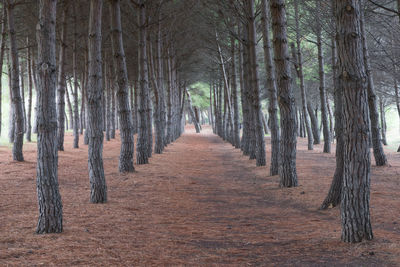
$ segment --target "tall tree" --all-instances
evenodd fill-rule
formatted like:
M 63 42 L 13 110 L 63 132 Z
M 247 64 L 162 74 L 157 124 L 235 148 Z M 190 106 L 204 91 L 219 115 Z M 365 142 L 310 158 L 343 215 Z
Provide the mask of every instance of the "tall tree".
M 19 77 L 20 79 L 19 68 L 19 60 L 17 43 L 14 19 L 14 12 L 15 4 L 14 0 L 7 0 L 7 9 L 8 27 L 9 37 L 11 64 L 11 81 L 12 99 L 14 122 L 15 127 L 14 131 L 13 150 L 12 148 L 13 159 L 17 161 L 22 161 L 24 160 L 22 148 L 23 148 L 24 121 L 23 112 L 23 108 L 20 88 L 20 84 Z
M 37 153 L 37 188 L 39 207 L 39 215 L 36 233 L 57 233 L 62 232 L 63 228 L 62 219 L 62 205 L 58 182 L 58 162 L 57 139 L 56 90 L 56 68 L 56 35 L 55 31 L 56 19 L 56 0 L 40 0 L 39 5 L 39 21 L 37 29 L 38 57 L 38 99 L 39 101 L 37 119 L 38 130 Z
M 79 114 L 78 93 L 78 85 L 77 64 L 77 55 L 78 51 L 77 44 L 78 35 L 77 30 L 77 17 L 76 13 L 77 11 L 75 2 L 73 2 L 74 14 L 74 24 L 73 57 L 73 81 L 74 85 L 73 89 L 71 86 L 71 89 L 73 97 L 74 108 L 73 112 L 74 116 L 73 120 L 74 124 L 73 131 L 74 139 L 73 144 L 73 148 L 79 148 Z M 84 103 L 83 96 L 82 98 L 82 103 Z
M 66 82 L 65 71 L 66 59 L 66 55 L 67 23 L 67 18 L 68 4 L 69 4 L 68 0 L 65 0 L 62 13 L 61 24 L 61 34 L 59 56 L 58 84 L 57 95 L 57 111 L 58 133 L 58 150 L 63 152 L 64 148 L 64 143 L 65 121 L 65 98 Z
M 270 39 L 270 13 L 269 6 L 266 0 L 262 0 L 262 30 L 264 50 L 264 60 L 266 68 L 268 89 L 269 105 L 268 109 L 269 115 L 269 125 L 271 132 L 271 156 L 270 175 L 278 175 L 279 165 L 279 157 L 280 137 L 278 121 L 278 110 L 277 91 L 277 87 L 275 75 L 275 67 L 273 64 L 272 51 Z
M 355 0 L 338 0 L 335 2 L 336 14 L 338 57 L 338 67 L 339 79 L 343 86 L 343 108 L 344 140 L 344 171 L 341 206 L 342 228 L 342 240 L 346 242 L 360 242 L 364 239 L 371 240 L 373 236 L 370 218 L 369 206 L 370 194 L 370 152 L 368 136 L 369 126 L 367 84 L 367 75 L 365 70 L 361 32 L 360 25 L 360 8 L 359 1 Z
M 290 187 L 297 186 L 296 159 L 296 134 L 294 97 L 291 86 L 291 77 L 289 61 L 289 55 L 287 42 L 287 38 L 285 0 L 271 0 L 270 4 L 272 21 L 274 51 L 278 90 L 278 95 L 281 118 L 281 147 L 280 145 L 281 156 L 280 160 L 281 164 L 279 168 L 280 182 L 280 187 Z
M 90 201 L 93 203 L 103 203 L 107 201 L 107 190 L 103 165 L 103 133 L 102 110 L 102 91 L 103 93 L 102 72 L 101 43 L 102 38 L 101 34 L 102 12 L 103 0 L 91 0 L 90 3 L 89 28 L 88 49 L 88 73 L 87 100 L 87 107 L 88 123 L 87 128 L 89 141 L 88 156 L 89 177 L 91 190 L 90 197 Z
M 120 0 L 111 0 L 110 3 L 112 48 L 114 57 L 114 67 L 116 70 L 117 90 L 116 94 L 118 103 L 118 110 L 120 126 L 121 145 L 119 163 L 119 172 L 134 172 L 133 160 L 134 146 L 134 141 L 131 110 L 129 104 L 129 88 L 125 54 L 123 45 L 121 21 Z

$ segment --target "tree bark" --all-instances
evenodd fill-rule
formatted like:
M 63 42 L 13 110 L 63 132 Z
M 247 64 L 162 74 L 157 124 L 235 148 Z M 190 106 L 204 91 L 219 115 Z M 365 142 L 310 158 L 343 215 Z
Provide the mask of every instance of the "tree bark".
M 67 21 L 68 1 L 64 2 L 61 22 L 62 26 L 61 31 L 61 35 L 59 55 L 59 64 L 58 77 L 57 100 L 57 111 L 58 133 L 58 151 L 64 151 L 64 143 L 65 121 L 65 92 L 66 88 L 65 67 L 66 53 L 67 25 Z
M 360 1 L 360 25 L 362 45 L 363 53 L 363 57 L 365 68 L 366 73 L 368 81 L 367 85 L 368 97 L 368 101 L 369 111 L 372 142 L 375 161 L 377 166 L 383 166 L 388 164 L 387 159 L 382 146 L 381 140 L 381 136 L 379 122 L 379 115 L 378 110 L 377 97 L 375 91 L 373 79 L 371 70 L 369 54 L 368 47 L 366 39 L 365 26 L 363 6 L 362 1 Z
M 27 54 L 27 61 L 28 81 L 28 104 L 27 121 L 26 138 L 28 142 L 31 142 L 31 137 L 32 127 L 31 123 L 32 111 L 32 88 L 33 84 L 32 77 L 32 69 L 31 62 L 32 64 L 31 57 L 31 50 L 32 49 L 28 48 Z M 29 44 L 29 38 L 28 40 L 28 46 Z M 0 74 L 0 78 L 1 80 L 1 76 Z M 0 86 L 1 88 L 1 84 L 0 82 Z M 0 108 L 1 110 L 1 105 Z
M 149 111 L 149 95 L 148 74 L 147 57 L 146 50 L 147 52 L 146 33 L 146 9 L 143 0 L 140 1 L 141 4 L 139 10 L 139 43 L 140 77 L 140 83 L 138 117 L 138 123 L 139 125 L 137 141 L 137 164 L 147 164 L 149 156 L 148 153 L 148 138 L 149 132 L 147 120 L 148 119 L 147 114 Z
M 281 155 L 280 159 L 281 163 L 279 167 L 280 183 L 280 187 L 290 187 L 297 186 L 296 159 L 296 142 L 295 114 L 294 99 L 291 84 L 291 76 L 289 62 L 289 56 L 287 43 L 286 24 L 286 19 L 285 0 L 271 0 L 270 4 L 273 29 L 274 51 L 277 80 L 278 92 L 278 96 L 281 118 L 281 144 L 280 149 Z
M 73 148 L 79 148 L 79 114 L 78 93 L 78 86 L 77 65 L 77 40 L 78 36 L 77 31 L 77 25 L 76 10 L 75 3 L 73 7 L 74 9 L 74 30 L 73 51 L 73 73 L 74 87 L 72 92 L 72 86 L 71 89 L 73 97 L 74 107 L 73 113 L 74 113 L 73 123 L 74 123 L 73 131 L 74 139 L 73 144 Z M 82 95 L 82 102 L 84 101 L 83 94 Z M 81 115 L 83 111 L 81 108 Z M 81 126 L 82 124 L 82 119 L 81 121 Z M 82 129 L 84 127 L 81 127 L 81 131 Z M 83 89 L 82 87 L 82 91 L 83 93 Z
M 116 94 L 119 108 L 118 111 L 121 128 L 120 126 L 121 145 L 119 163 L 119 172 L 133 172 L 134 170 L 133 160 L 134 146 L 134 136 L 132 124 L 132 117 L 129 102 L 129 90 L 128 77 L 126 65 L 126 59 L 123 45 L 121 21 L 120 0 L 112 0 L 110 3 L 111 25 L 111 33 L 112 47 L 114 58 L 114 66 L 116 70 L 117 88 Z
M 322 31 L 320 19 L 321 5 L 321 1 L 317 0 L 316 1 L 317 13 L 316 18 L 317 16 L 317 28 L 316 32 L 317 38 L 318 56 L 319 74 L 319 89 L 320 93 L 321 111 L 321 117 L 323 128 L 324 144 L 323 153 L 331 153 L 331 138 L 329 129 L 327 109 L 326 96 L 325 83 L 324 60 L 322 45 Z
M 39 101 L 37 119 L 38 129 L 37 152 L 37 189 L 39 208 L 39 213 L 38 222 L 36 230 L 37 234 L 48 233 L 60 233 L 63 229 L 62 206 L 61 197 L 59 192 L 58 175 L 57 127 L 56 96 L 57 77 L 56 76 L 56 35 L 55 31 L 56 19 L 56 7 L 57 1 L 53 0 L 39 0 L 39 22 L 37 28 L 38 56 L 38 99 Z
M 269 104 L 268 108 L 269 118 L 269 125 L 271 132 L 271 154 L 270 175 L 278 175 L 279 165 L 280 136 L 278 120 L 277 86 L 276 82 L 275 73 L 275 67 L 273 63 L 270 38 L 270 14 L 269 7 L 266 0 L 262 0 L 262 29 L 264 53 L 264 60 L 266 68 L 267 80 L 268 92 Z
M 14 8 L 15 4 L 13 0 L 7 0 L 7 16 L 8 20 L 9 40 L 10 45 L 11 67 L 11 79 L 12 101 L 15 121 L 14 140 L 12 152 L 14 160 L 19 161 L 24 161 L 23 152 L 22 150 L 23 146 L 24 122 L 23 114 L 23 110 L 20 87 L 19 80 L 19 66 L 18 49 L 16 39 L 16 33 L 14 23 Z
M 190 94 L 185 87 L 185 93 L 187 94 L 188 102 L 188 106 L 190 113 L 191 118 L 196 130 L 196 133 L 200 133 L 200 127 L 198 119 L 196 115 L 195 114 L 194 110 L 192 106 L 192 102 Z
M 369 206 L 370 194 L 370 151 L 368 139 L 369 126 L 367 84 L 367 76 L 363 58 L 362 41 L 360 25 L 360 7 L 358 1 L 354 0 L 336 0 L 335 4 L 336 12 L 336 23 L 338 31 L 337 43 L 338 47 L 339 68 L 338 70 L 340 82 L 343 84 L 343 97 L 344 149 L 344 173 L 341 206 L 342 228 L 342 241 L 347 242 L 360 242 L 364 239 L 371 240 L 373 236 L 370 218 Z
M 2 10 L 2 16 L 3 22 L 1 27 L 1 31 L 0 50 L 0 70 L 2 70 L 3 70 L 4 56 L 7 31 L 6 23 L 7 19 L 7 11 L 3 1 L 2 0 L 3 5 Z M 0 134 L 1 136 L 2 128 L 2 121 L 3 123 L 2 116 L 2 97 L 3 93 L 2 86 L 2 76 L 3 72 L 1 71 L 0 74 Z
M 232 60 L 231 65 L 231 85 L 233 104 L 233 123 L 234 121 L 233 130 L 233 144 L 236 148 L 240 148 L 240 138 L 239 119 L 239 113 L 238 94 L 237 90 L 236 73 L 236 64 L 235 62 L 236 58 L 236 54 L 235 41 L 233 37 L 231 37 L 231 56 Z
M 254 0 L 250 0 L 248 4 L 248 12 L 250 16 L 248 21 L 249 31 L 248 30 L 249 38 L 249 52 L 251 72 L 252 98 L 252 103 L 254 110 L 255 135 L 256 137 L 256 166 L 265 166 L 266 164 L 265 142 L 264 135 L 262 120 L 262 115 L 260 99 L 260 92 L 258 74 L 258 70 L 256 50 L 257 39 L 256 36 L 256 27 L 255 22 L 256 18 L 254 12 Z
M 385 114 L 385 106 L 382 97 L 379 98 L 380 102 L 380 114 L 381 124 L 381 128 L 382 144 L 386 146 L 388 145 L 386 136 L 386 132 L 387 128 Z
M 88 157 L 89 176 L 91 189 L 90 196 L 90 202 L 95 203 L 103 203 L 107 201 L 107 189 L 103 166 L 103 158 L 102 154 L 103 150 L 103 138 L 102 105 L 102 91 L 103 93 L 102 72 L 101 43 L 101 26 L 102 10 L 103 0 L 91 0 L 90 3 L 89 28 L 88 49 L 88 75 L 87 98 L 87 107 L 88 123 L 87 128 L 89 140 Z

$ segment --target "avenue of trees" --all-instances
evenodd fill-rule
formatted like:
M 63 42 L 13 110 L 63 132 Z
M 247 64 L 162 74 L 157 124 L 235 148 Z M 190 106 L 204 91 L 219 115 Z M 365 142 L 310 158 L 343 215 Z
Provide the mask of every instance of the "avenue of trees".
M 107 202 L 107 185 L 103 165 L 103 144 L 120 134 L 121 143 L 118 170 L 122 173 L 135 172 L 134 164 L 147 164 L 153 153 L 160 154 L 182 134 L 186 121 L 193 123 L 197 132 L 201 131 L 202 124 L 209 123 L 215 133 L 241 151 L 259 166 L 264 166 L 270 156 L 269 176 L 279 175 L 281 187 L 295 187 L 299 184 L 296 167 L 296 146 L 298 137 L 306 137 L 309 151 L 323 141 L 323 153 L 336 153 L 336 170 L 325 200 L 321 201 L 321 210 L 340 205 L 343 242 L 356 242 L 373 239 L 369 208 L 371 153 L 376 166 L 388 165 L 383 146 L 387 144 L 385 111 L 394 105 L 400 114 L 398 79 L 399 46 L 396 41 L 400 36 L 400 3 L 396 1 L 350 0 L 234 0 L 230 1 L 196 0 L 1 0 L 2 20 L 0 47 L 0 65 L 9 82 L 10 99 L 8 137 L 13 144 L 12 154 L 15 161 L 23 161 L 23 142 L 32 140 L 32 134 L 37 134 L 37 189 L 39 209 L 37 233 L 63 232 L 62 204 L 58 183 L 58 155 L 65 149 L 64 132 L 72 129 L 74 137 L 73 149 L 83 144 L 88 146 L 88 167 L 91 203 Z M 265 134 L 271 134 L 271 154 L 266 153 Z M 336 144 L 336 151 L 332 151 L 332 143 Z M 3 87 L 0 76 L 0 95 Z

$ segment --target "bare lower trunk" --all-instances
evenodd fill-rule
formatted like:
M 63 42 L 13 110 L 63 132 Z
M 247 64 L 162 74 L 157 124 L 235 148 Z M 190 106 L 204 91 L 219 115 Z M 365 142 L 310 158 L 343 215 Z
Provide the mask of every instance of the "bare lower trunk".
M 380 114 L 381 124 L 381 128 L 382 144 L 386 146 L 388 145 L 386 137 L 386 132 L 387 128 L 385 114 L 385 108 L 382 97 L 380 97 Z
M 338 72 L 340 81 L 343 85 L 343 101 L 344 145 L 344 171 L 341 206 L 342 230 L 342 241 L 347 242 L 360 242 L 364 239 L 371 240 L 373 236 L 370 218 L 369 206 L 370 194 L 370 151 L 368 139 L 369 124 L 368 109 L 367 76 L 363 59 L 360 23 L 360 7 L 358 1 L 354 0 L 336 0 L 335 4 L 336 10 L 336 21 L 338 29 L 338 36 L 337 34 L 339 66 Z M 352 39 L 347 37 L 352 35 Z
M 88 75 L 87 98 L 87 107 L 88 123 L 87 128 L 89 140 L 88 157 L 88 161 L 90 185 L 90 202 L 95 203 L 103 203 L 107 201 L 107 189 L 103 166 L 103 138 L 102 105 L 102 91 L 103 93 L 102 72 L 101 43 L 101 28 L 102 8 L 103 0 L 90 0 L 90 7 L 89 28 L 88 49 Z
M 280 148 L 281 154 L 280 161 L 281 163 L 279 168 L 280 182 L 280 187 L 290 187 L 297 186 L 296 159 L 296 143 L 295 114 L 294 99 L 291 84 L 291 76 L 289 62 L 288 60 L 289 56 L 287 43 L 286 26 L 286 19 L 285 0 L 271 0 L 270 4 L 273 29 L 274 42 L 274 50 L 276 70 L 277 80 L 278 95 L 281 117 L 281 144 Z
M 78 39 L 77 32 L 77 27 L 76 16 L 75 14 L 74 16 L 74 31 L 73 52 L 73 73 L 74 87 L 73 89 L 71 85 L 71 91 L 73 96 L 74 108 L 73 113 L 74 117 L 73 119 L 74 125 L 73 129 L 74 139 L 73 144 L 73 148 L 79 148 L 79 115 L 78 94 L 78 87 L 77 66 L 77 37 Z M 74 4 L 74 13 L 76 14 L 76 9 Z M 84 98 L 82 93 L 82 103 Z M 81 122 L 81 131 L 82 129 L 82 120 Z M 81 114 L 83 112 L 82 108 L 81 110 Z M 83 93 L 83 88 L 82 91 Z
M 127 75 L 126 61 L 122 37 L 121 15 L 120 8 L 120 0 L 112 0 L 110 3 L 111 25 L 112 29 L 111 30 L 112 47 L 114 58 L 114 67 L 116 68 L 117 90 L 116 94 L 118 102 L 118 113 L 121 126 L 120 128 L 121 144 L 119 163 L 119 172 L 133 172 L 134 170 L 133 162 L 134 144 L 134 136 L 131 119 L 132 117 L 129 102 L 128 73 Z
M 65 121 L 65 96 L 66 84 L 65 71 L 66 49 L 67 27 L 67 15 L 68 3 L 64 3 L 63 11 L 62 16 L 62 27 L 61 32 L 59 64 L 58 77 L 57 100 L 57 112 L 58 132 L 57 136 L 58 140 L 58 150 L 63 152 L 64 148 L 64 143 Z
M 39 101 L 37 119 L 38 128 L 37 149 L 37 189 L 39 208 L 39 214 L 36 232 L 40 234 L 45 233 L 60 233 L 63 229 L 61 196 L 59 192 L 58 175 L 57 127 L 56 98 L 56 52 L 55 28 L 56 22 L 56 1 L 50 0 L 40 0 L 39 5 L 39 21 L 37 29 L 38 55 L 38 97 Z
M 19 66 L 18 49 L 16 41 L 16 33 L 14 23 L 14 1 L 9 0 L 7 7 L 8 22 L 9 36 L 10 49 L 11 63 L 11 78 L 12 100 L 14 115 L 14 123 L 15 127 L 14 134 L 14 140 L 12 152 L 14 160 L 18 161 L 22 161 L 24 160 L 22 148 L 23 148 L 24 121 L 23 114 L 23 108 L 20 87 L 19 80 L 20 76 L 19 71 Z
M 31 137 L 32 127 L 31 123 L 32 111 L 32 90 L 33 84 L 32 77 L 31 54 L 31 50 L 29 47 L 27 53 L 28 54 L 27 61 L 28 81 L 28 102 L 27 121 L 26 138 L 28 142 L 31 142 Z M 28 40 L 28 45 L 29 43 L 29 38 Z M 1 76 L 0 74 L 0 78 L 1 80 Z M 1 105 L 0 108 L 1 110 Z

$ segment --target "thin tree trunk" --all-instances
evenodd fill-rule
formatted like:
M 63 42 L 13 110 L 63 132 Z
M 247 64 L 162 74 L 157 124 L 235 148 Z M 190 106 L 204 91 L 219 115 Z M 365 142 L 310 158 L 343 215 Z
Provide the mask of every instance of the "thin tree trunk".
M 278 95 L 281 117 L 281 144 L 280 148 L 281 154 L 280 160 L 281 164 L 279 168 L 280 182 L 280 187 L 290 187 L 297 186 L 296 159 L 296 140 L 295 117 L 294 99 L 291 84 L 291 76 L 289 63 L 288 59 L 289 55 L 287 43 L 286 24 L 286 19 L 285 0 L 271 0 L 270 4 L 273 29 L 275 62 L 277 79 Z
M 71 90 L 72 93 L 71 94 L 73 97 L 73 87 L 71 83 L 69 83 L 69 85 L 70 89 L 69 90 L 68 88 L 68 84 L 66 87 L 66 97 L 68 109 L 69 122 L 68 123 L 69 129 L 73 129 L 74 127 L 73 109 L 72 105 L 71 98 L 69 91 L 70 90 Z
M 103 166 L 103 159 L 102 155 L 103 151 L 103 138 L 102 105 L 101 97 L 103 92 L 102 73 L 101 42 L 101 26 L 102 10 L 103 0 L 91 0 L 90 3 L 89 29 L 88 48 L 88 73 L 87 100 L 87 107 L 88 123 L 87 128 L 89 140 L 88 157 L 89 175 L 91 191 L 90 194 L 90 202 L 95 203 L 103 203 L 107 201 L 107 189 Z
M 360 25 L 360 6 L 357 0 L 336 0 L 336 22 L 338 30 L 338 49 L 339 67 L 338 72 L 340 81 L 343 85 L 344 93 L 343 97 L 344 148 L 344 173 L 341 206 L 342 228 L 342 241 L 347 242 L 360 242 L 364 239 L 371 240 L 373 236 L 370 218 L 369 206 L 370 194 L 370 151 L 368 138 L 369 124 L 368 110 L 367 75 L 363 58 L 363 49 Z M 347 37 L 352 35 L 352 39 Z
M 72 92 L 72 85 L 71 88 L 72 94 L 73 96 L 74 108 L 73 112 L 74 116 L 73 121 L 74 125 L 73 130 L 74 139 L 73 144 L 73 148 L 79 148 L 79 114 L 78 93 L 78 86 L 77 65 L 77 41 L 78 35 L 77 33 L 76 8 L 74 3 L 74 30 L 73 51 L 73 73 L 74 87 Z M 83 93 L 82 95 L 82 103 L 84 102 Z M 81 117 L 81 131 L 82 129 L 82 119 Z M 81 108 L 81 115 L 83 111 Z M 82 89 L 82 94 L 83 92 L 83 87 Z
M 239 118 L 239 113 L 238 94 L 237 90 L 236 73 L 236 62 L 235 64 L 236 56 L 235 41 L 233 37 L 231 37 L 231 55 L 232 59 L 231 64 L 231 76 L 232 74 L 231 82 L 231 86 L 233 102 L 233 123 L 234 121 L 233 130 L 233 144 L 236 148 L 240 148 L 240 139 Z
M 27 61 L 28 81 L 28 104 L 27 123 L 26 138 L 28 142 L 31 142 L 31 136 L 32 128 L 31 124 L 32 110 L 32 88 L 33 84 L 32 77 L 31 54 L 31 50 L 32 49 L 28 48 L 27 54 Z M 29 40 L 28 38 L 27 44 L 29 45 Z M 0 78 L 1 80 L 1 76 L 0 74 Z M 0 108 L 1 110 L 1 105 Z
M 39 101 L 37 118 L 38 128 L 37 155 L 37 189 L 39 208 L 39 216 L 36 231 L 38 234 L 47 233 L 59 233 L 63 231 L 62 216 L 62 205 L 58 182 L 58 162 L 57 139 L 56 87 L 57 83 L 56 68 L 56 35 L 55 31 L 56 19 L 56 7 L 57 1 L 49 0 L 39 0 L 39 21 L 37 29 L 38 55 L 38 97 Z
M 114 66 L 116 70 L 117 88 L 117 92 L 116 94 L 118 102 L 118 111 L 121 128 L 120 126 L 121 145 L 119 161 L 119 172 L 133 172 L 134 170 L 133 160 L 134 146 L 134 137 L 131 118 L 132 118 L 129 102 L 128 73 L 127 75 L 126 61 L 122 37 L 121 15 L 120 8 L 120 0 L 112 0 L 110 3 L 112 48 L 114 57 Z
M 300 81 L 300 86 L 302 102 L 302 107 L 303 117 L 307 133 L 308 143 L 308 150 L 313 150 L 313 144 L 315 144 L 314 136 L 313 136 L 310 123 L 309 116 L 307 106 L 307 94 L 304 81 L 303 66 L 303 60 L 301 50 L 301 41 L 299 21 L 299 15 L 298 0 L 294 0 L 295 10 L 296 32 L 296 41 L 297 57 L 294 51 L 294 44 L 292 45 L 292 49 L 293 57 L 296 63 L 295 67 Z
M 3 5 L 2 10 L 2 16 L 3 22 L 1 27 L 1 31 L 0 50 L 0 70 L 4 70 L 3 69 L 4 57 L 5 51 L 5 47 L 7 31 L 6 23 L 7 19 L 7 13 L 6 8 L 4 4 L 4 0 L 2 2 Z M 1 71 L 0 72 L 0 134 L 1 136 L 2 128 L 2 124 L 3 120 L 2 119 L 2 97 L 3 93 L 2 86 L 2 76 L 3 72 Z
M 382 144 L 386 146 L 389 144 L 387 144 L 386 133 L 386 127 L 387 129 L 386 122 L 385 113 L 385 109 L 382 97 L 379 98 L 380 102 L 380 112 L 381 126 Z
M 12 100 L 14 112 L 15 122 L 14 140 L 12 152 L 14 160 L 19 161 L 24 161 L 23 152 L 22 150 L 23 146 L 23 137 L 24 125 L 23 110 L 20 87 L 19 80 L 19 66 L 18 49 L 16 41 L 16 33 L 14 23 L 14 0 L 7 0 L 7 8 L 9 36 L 10 45 L 11 65 L 11 78 Z
M 322 45 L 322 31 L 320 19 L 321 5 L 321 1 L 316 0 L 317 12 L 317 29 L 316 33 L 317 37 L 318 59 L 319 71 L 319 89 L 320 93 L 321 111 L 321 119 L 323 127 L 324 144 L 323 153 L 331 153 L 331 138 L 329 129 L 327 109 L 326 96 L 325 83 L 324 60 Z
M 310 117 L 311 123 L 312 132 L 314 141 L 314 144 L 320 144 L 320 129 L 318 123 L 318 119 L 315 112 L 314 112 L 312 103 L 309 100 L 307 103 L 307 110 Z
M 368 83 L 367 82 L 369 112 L 370 116 L 370 123 L 372 139 L 373 150 L 375 161 L 377 166 L 383 166 L 388 164 L 387 159 L 382 146 L 381 140 L 381 136 L 379 122 L 379 115 L 378 110 L 377 97 L 375 91 L 373 79 L 371 70 L 369 53 L 366 39 L 365 26 L 363 6 L 362 1 L 360 1 L 360 25 L 362 45 L 363 53 L 363 57 Z
M 200 133 L 200 127 L 198 119 L 196 115 L 195 114 L 194 110 L 192 106 L 192 102 L 190 94 L 185 87 L 185 91 L 187 95 L 188 101 L 188 106 L 190 113 L 191 118 L 196 130 L 196 133 Z
M 149 111 L 149 95 L 148 74 L 147 57 L 146 50 L 147 52 L 146 35 L 146 9 L 143 0 L 139 1 L 141 3 L 139 11 L 139 47 L 140 69 L 140 83 L 139 100 L 140 104 L 138 110 L 138 123 L 139 125 L 137 141 L 137 164 L 147 164 L 149 156 L 148 153 L 148 138 L 149 132 L 147 120 L 148 119 L 147 114 Z
M 66 88 L 65 67 L 66 54 L 67 24 L 67 20 L 68 2 L 64 2 L 63 10 L 62 14 L 61 23 L 62 24 L 60 45 L 59 56 L 58 84 L 57 93 L 57 111 L 58 133 L 57 135 L 58 139 L 58 151 L 64 151 L 64 143 L 65 121 L 65 92 Z
M 277 91 L 277 87 L 275 75 L 275 67 L 273 63 L 270 38 L 270 13 L 268 4 L 266 0 L 262 0 L 262 29 L 264 53 L 264 60 L 266 68 L 268 91 L 269 104 L 268 108 L 269 116 L 269 125 L 271 132 L 271 156 L 270 175 L 278 175 L 279 165 L 280 136 L 278 120 L 278 110 Z
M 25 72 L 24 68 L 24 64 L 21 64 L 19 65 L 20 69 L 20 81 L 21 99 L 22 108 L 23 120 L 23 134 L 26 133 L 26 117 L 25 100 L 25 89 L 24 76 Z

